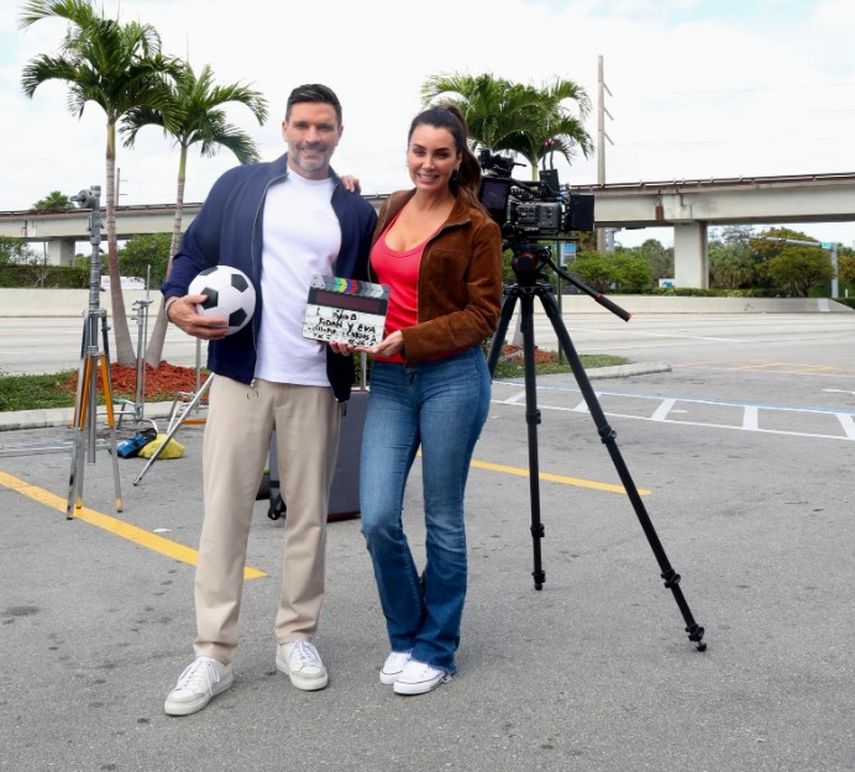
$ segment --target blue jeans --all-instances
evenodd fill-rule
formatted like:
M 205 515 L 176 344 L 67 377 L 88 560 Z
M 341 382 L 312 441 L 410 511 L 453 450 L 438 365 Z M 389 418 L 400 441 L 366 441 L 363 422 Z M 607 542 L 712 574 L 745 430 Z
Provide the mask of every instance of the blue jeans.
M 465 486 L 473 450 L 489 410 L 490 380 L 483 354 L 477 347 L 449 357 L 411 367 L 375 361 L 372 368 L 371 389 L 362 445 L 360 492 L 362 529 L 372 561 L 392 651 L 412 651 L 413 658 L 452 674 L 456 669 L 454 655 L 457 648 L 467 581 L 467 561 L 463 506 Z M 407 477 L 419 446 L 422 452 L 423 487 L 426 533 L 426 565 L 420 578 L 402 526 L 402 505 Z

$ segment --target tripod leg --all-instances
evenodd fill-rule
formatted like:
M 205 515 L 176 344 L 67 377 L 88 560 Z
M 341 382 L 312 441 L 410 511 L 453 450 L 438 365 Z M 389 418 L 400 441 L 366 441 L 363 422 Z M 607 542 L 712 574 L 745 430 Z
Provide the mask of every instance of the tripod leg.
M 498 326 L 493 338 L 487 361 L 487 368 L 492 378 L 497 362 L 502 350 L 510 320 L 513 314 L 515 303 L 518 296 L 516 286 L 512 286 L 506 290 L 506 296 L 502 308 Z
M 561 317 L 553 297 L 547 293 L 539 293 L 542 303 L 562 348 L 570 363 L 575 378 L 598 430 L 601 440 L 605 445 L 632 504 L 642 528 L 660 567 L 665 588 L 670 589 L 686 623 L 686 631 L 690 640 L 697 643 L 698 651 L 704 651 L 707 645 L 703 642 L 704 628 L 696 623 L 679 585 L 681 577 L 673 568 L 658 537 L 639 493 L 616 443 L 616 433 L 609 425 Z
M 75 402 L 73 435 L 71 460 L 69 476 L 69 490 L 67 502 L 66 519 L 73 519 L 73 511 L 82 506 L 83 461 L 86 448 L 86 436 L 85 428 L 89 410 L 89 393 L 93 376 L 91 358 L 88 354 L 84 354 L 81 363 L 78 376 L 78 384 Z M 88 347 L 87 342 L 88 328 L 85 323 L 83 338 L 83 350 L 86 351 Z
M 110 440 L 109 450 L 112 460 L 115 501 L 115 510 L 120 513 L 123 509 L 123 502 L 120 483 L 116 434 L 116 426 L 110 367 L 109 344 L 108 326 L 106 314 L 102 316 L 102 330 L 103 354 L 99 357 L 103 390 Z
M 541 590 L 545 581 L 545 572 L 542 567 L 541 539 L 546 534 L 541 520 L 537 426 L 541 423 L 541 414 L 537 407 L 536 386 L 536 372 L 533 315 L 533 295 L 527 291 L 521 297 L 521 328 L 523 336 L 526 407 L 526 418 L 528 438 L 530 499 L 531 507 L 531 529 L 533 552 L 533 575 L 535 590 Z
M 544 528 L 540 517 L 539 468 L 537 438 L 537 426 L 540 422 L 540 414 L 537 409 L 535 377 L 533 323 L 533 298 L 530 288 L 522 288 L 516 284 L 506 289 L 506 296 L 502 309 L 499 324 L 492 343 L 487 363 L 489 372 L 492 377 L 503 345 L 516 300 L 521 297 L 521 325 L 524 341 L 526 416 L 528 428 L 529 471 L 531 516 L 531 531 L 533 542 L 533 575 L 535 590 L 541 590 L 545 581 L 545 573 L 542 568 L 540 540 L 544 537 Z

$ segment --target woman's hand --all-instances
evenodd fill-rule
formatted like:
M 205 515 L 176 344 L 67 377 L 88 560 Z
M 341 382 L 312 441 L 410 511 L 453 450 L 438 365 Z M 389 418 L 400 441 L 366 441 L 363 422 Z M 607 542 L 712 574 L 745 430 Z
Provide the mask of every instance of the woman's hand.
M 350 192 L 360 193 L 361 187 L 358 179 L 352 175 L 346 174 L 339 178 L 344 188 Z
M 357 350 L 363 350 L 373 356 L 390 357 L 403 351 L 404 347 L 404 343 L 402 334 L 400 330 L 396 330 L 385 338 L 378 344 L 373 347 L 367 348 L 361 348 Z

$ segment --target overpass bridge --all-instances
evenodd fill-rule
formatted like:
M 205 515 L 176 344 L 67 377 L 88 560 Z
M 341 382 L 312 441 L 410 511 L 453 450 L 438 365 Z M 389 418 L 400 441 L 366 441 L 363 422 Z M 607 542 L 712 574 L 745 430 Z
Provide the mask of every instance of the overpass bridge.
M 772 224 L 855 221 L 855 172 L 828 174 L 680 180 L 571 186 L 573 192 L 594 194 L 594 218 L 596 227 L 637 228 L 671 226 L 674 232 L 675 282 L 678 287 L 708 287 L 707 233 L 709 227 L 734 224 Z M 74 256 L 75 242 L 88 240 L 88 213 L 83 209 L 47 213 L 27 211 L 0 212 L 0 235 L 20 237 L 29 242 L 46 242 L 49 263 L 69 264 Z M 173 204 L 123 205 L 116 209 L 119 239 L 126 239 L 134 235 L 170 232 L 173 226 Z M 184 227 L 188 226 L 199 210 L 202 203 L 187 203 L 184 208 Z M 365 196 L 377 209 L 389 195 L 381 194 Z

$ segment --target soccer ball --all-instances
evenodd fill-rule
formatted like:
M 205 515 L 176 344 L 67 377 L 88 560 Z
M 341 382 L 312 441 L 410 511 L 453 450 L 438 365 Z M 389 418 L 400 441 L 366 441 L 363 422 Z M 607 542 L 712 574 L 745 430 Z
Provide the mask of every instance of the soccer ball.
M 255 289 L 246 274 L 234 267 L 226 265 L 218 265 L 200 272 L 190 283 L 188 293 L 206 295 L 206 300 L 197 306 L 198 313 L 202 315 L 223 317 L 228 321 L 228 336 L 243 328 L 251 319 L 255 309 L 256 295 Z

